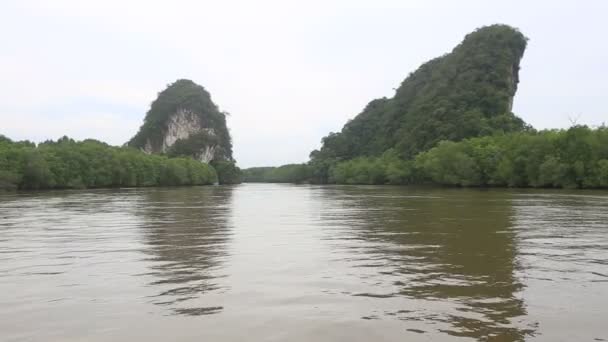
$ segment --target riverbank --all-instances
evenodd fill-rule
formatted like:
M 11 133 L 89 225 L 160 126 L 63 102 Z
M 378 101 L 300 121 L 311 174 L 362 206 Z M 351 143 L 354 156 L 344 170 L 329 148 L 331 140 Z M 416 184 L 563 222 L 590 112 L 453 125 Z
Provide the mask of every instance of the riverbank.
M 389 184 L 394 185 L 433 184 L 443 186 L 484 187 L 603 189 L 608 188 L 608 129 L 604 126 L 594 129 L 583 126 L 578 126 L 565 130 L 530 131 L 473 138 L 457 142 L 442 141 L 436 147 L 405 160 L 397 150 L 391 149 L 378 156 L 361 156 L 348 159 L 339 159 L 329 150 L 322 151 L 312 156 L 311 161 L 305 164 L 293 164 L 276 167 L 262 167 L 243 170 L 243 182 L 315 183 L 322 184 Z

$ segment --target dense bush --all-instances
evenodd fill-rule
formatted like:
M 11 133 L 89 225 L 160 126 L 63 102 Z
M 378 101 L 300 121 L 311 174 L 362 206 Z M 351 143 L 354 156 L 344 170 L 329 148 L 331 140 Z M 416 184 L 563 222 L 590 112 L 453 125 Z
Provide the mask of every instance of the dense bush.
M 215 171 L 211 166 L 196 161 L 190 158 L 169 158 L 165 156 L 149 155 L 132 148 L 110 146 L 95 140 L 75 141 L 66 137 L 62 138 L 57 141 L 48 141 L 38 145 L 28 142 L 13 142 L 3 137 L 0 140 L 0 188 L 5 189 L 97 188 L 104 187 L 121 187 L 171 185 L 197 185 L 212 184 L 218 180 Z
M 310 178 L 310 170 L 308 165 L 304 164 L 290 164 L 277 167 L 258 167 L 246 169 L 242 171 L 243 182 L 260 182 L 283 183 L 299 183 L 308 182 Z
M 216 171 L 219 184 L 237 184 L 241 183 L 241 170 L 236 166 L 234 162 L 224 161 L 213 161 L 212 165 Z
M 388 150 L 380 158 L 361 157 L 336 164 L 330 168 L 329 183 L 348 184 L 408 184 L 414 182 L 414 168 L 412 162 L 400 159 L 394 150 Z
M 608 128 L 602 127 L 594 130 L 583 126 L 578 126 L 565 130 L 552 130 L 539 132 L 516 133 L 467 139 L 459 142 L 444 141 L 428 151 L 418 154 L 413 160 L 407 161 L 400 160 L 397 155 L 390 151 L 379 158 L 367 158 L 363 157 L 343 162 L 339 162 L 330 167 L 330 182 L 344 184 L 398 184 L 429 183 L 445 185 L 468 186 L 550 187 L 581 188 L 608 188 Z
M 442 141 L 435 147 L 408 160 L 401 159 L 398 153 L 392 149 L 377 157 L 358 157 L 350 160 L 342 161 L 324 159 L 325 164 L 320 166 L 316 164 L 319 160 L 313 159 L 305 168 L 308 179 L 297 178 L 297 182 L 309 181 L 316 182 L 320 172 L 327 170 L 326 183 L 347 184 L 432 184 L 456 186 L 544 187 L 571 188 L 608 188 L 608 127 L 593 129 L 583 126 L 577 126 L 566 130 L 550 130 L 538 132 L 530 131 L 466 139 L 459 142 Z M 280 168 L 257 168 L 245 170 L 245 179 L 249 181 L 276 182 L 290 182 L 289 178 L 273 176 L 281 169 L 288 170 L 292 167 L 288 165 Z
M 443 142 L 436 147 L 416 157 L 416 163 L 426 180 L 441 184 L 454 185 L 537 187 L 595 188 L 608 186 L 608 129 L 604 127 L 593 130 L 583 126 L 577 126 L 566 130 L 556 130 L 544 131 L 534 134 L 524 133 L 469 139 L 459 143 Z

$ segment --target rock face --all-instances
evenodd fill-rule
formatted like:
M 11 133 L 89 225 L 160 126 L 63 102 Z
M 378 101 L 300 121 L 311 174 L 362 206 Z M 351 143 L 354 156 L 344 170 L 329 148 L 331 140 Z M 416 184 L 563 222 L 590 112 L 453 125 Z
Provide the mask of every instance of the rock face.
M 519 78 L 519 65 L 528 41 L 521 32 L 507 25 L 494 25 L 481 28 L 467 35 L 464 40 L 449 53 L 426 62 L 404 80 L 392 98 L 384 98 L 371 101 L 363 111 L 345 125 L 340 133 L 331 133 L 323 139 L 323 145 L 320 151 L 312 151 L 312 159 L 335 160 L 345 160 L 363 156 L 376 156 L 394 148 L 403 158 L 409 158 L 436 145 L 441 140 L 459 141 L 466 138 L 525 129 L 525 123 L 511 112 Z
M 147 153 L 163 153 L 176 156 L 189 156 L 206 163 L 213 161 L 232 161 L 232 148 L 230 136 L 226 124 L 226 114 L 219 111 L 218 107 L 213 103 L 208 92 L 201 86 L 189 80 L 178 80 L 159 93 L 158 97 L 152 104 L 138 133 L 129 141 L 128 145 L 142 150 Z

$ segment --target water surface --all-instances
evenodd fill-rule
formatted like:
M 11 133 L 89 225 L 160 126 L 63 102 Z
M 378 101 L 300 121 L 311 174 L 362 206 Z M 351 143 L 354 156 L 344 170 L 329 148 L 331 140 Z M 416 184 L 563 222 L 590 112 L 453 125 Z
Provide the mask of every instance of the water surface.
M 237 186 L 44 192 L 0 195 L 0 340 L 5 341 L 243 341 L 524 341 L 608 341 L 608 193 L 599 191 L 481 190 L 354 186 L 246 185 Z

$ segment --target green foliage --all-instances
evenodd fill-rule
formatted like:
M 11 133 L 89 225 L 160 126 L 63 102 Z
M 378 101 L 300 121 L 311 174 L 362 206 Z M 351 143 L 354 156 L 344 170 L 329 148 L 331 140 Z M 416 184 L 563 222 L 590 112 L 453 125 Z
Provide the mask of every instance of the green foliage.
M 29 142 L 12 142 L 7 139 L 0 139 L 0 189 L 44 189 L 124 187 L 168 185 L 196 185 L 213 184 L 217 178 L 215 170 L 209 165 L 198 162 L 190 158 L 170 158 L 158 155 L 147 155 L 135 149 L 124 147 L 113 147 L 95 140 L 85 140 L 80 142 L 64 137 L 56 141 L 49 141 L 36 145 Z
M 423 153 L 416 158 L 416 164 L 423 172 L 423 174 L 430 178 L 434 183 L 451 185 L 455 184 L 467 186 L 482 184 L 480 169 L 472 155 L 471 147 L 465 144 L 447 141 L 443 141 L 436 147 L 427 153 Z
M 163 137 L 167 131 L 170 117 L 181 109 L 193 113 L 204 127 L 213 130 L 212 134 L 208 132 L 200 132 L 182 140 L 178 140 L 167 152 L 174 156 L 188 156 L 196 158 L 205 147 L 211 145 L 217 146 L 214 155 L 214 160 L 232 160 L 232 145 L 230 135 L 226 123 L 226 113 L 220 111 L 213 102 L 209 93 L 201 86 L 190 80 L 182 79 L 168 85 L 166 89 L 159 93 L 157 99 L 153 101 L 150 108 L 138 133 L 128 142 L 129 146 L 142 149 L 148 144 L 152 151 L 161 152 Z
M 192 135 L 185 139 L 179 139 L 168 149 L 167 154 L 171 157 L 181 156 L 198 158 L 202 147 L 203 149 L 207 146 L 213 146 L 219 144 L 219 138 L 215 135 L 213 135 L 203 131 Z
M 393 184 L 397 185 L 418 184 L 431 184 L 451 186 L 588 188 L 608 188 L 608 127 L 593 129 L 583 126 L 577 126 L 566 130 L 550 130 L 538 132 L 531 131 L 472 138 L 458 142 L 442 141 L 437 146 L 410 159 L 402 159 L 397 151 L 390 149 L 378 157 L 359 157 L 343 161 L 315 158 L 307 165 L 288 165 L 276 168 L 253 168 L 244 170 L 244 181 L 249 182 L 314 182 L 320 178 L 318 173 L 327 172 L 326 182 L 338 184 Z M 295 177 L 297 168 L 304 170 Z
M 487 137 L 467 139 L 457 143 L 444 141 L 434 148 L 415 157 L 415 165 L 423 179 L 437 184 L 463 186 L 551 187 L 580 188 L 598 188 L 607 186 L 608 170 L 608 130 L 605 126 L 594 130 L 584 126 L 578 126 L 565 130 L 553 130 L 534 133 L 517 133 Z
M 505 25 L 494 25 L 479 29 L 465 37 L 464 41 L 450 53 L 427 62 L 404 80 L 393 98 L 383 98 L 370 102 L 362 112 L 344 126 L 340 133 L 331 133 L 323 139 L 321 149 L 310 154 L 316 182 L 324 183 L 330 179 L 329 170 L 334 163 L 364 156 L 378 156 L 392 148 L 403 158 L 410 159 L 420 152 L 430 149 L 442 140 L 457 141 L 467 138 L 526 130 L 527 126 L 522 120 L 511 113 L 512 100 L 517 88 L 519 64 L 525 50 L 527 39 L 517 30 Z
M 242 170 L 243 182 L 259 182 L 282 183 L 299 183 L 308 182 L 311 176 L 309 166 L 305 164 L 290 164 L 277 167 L 256 167 Z
M 323 184 L 328 182 L 330 177 L 330 170 L 332 166 L 339 162 L 340 159 L 333 156 L 331 151 L 327 149 L 323 149 L 319 150 L 315 150 L 310 153 L 309 170 L 311 177 L 310 179 L 312 183 L 319 184 Z
M 219 184 L 241 184 L 241 170 L 236 166 L 234 162 L 228 161 L 219 161 L 211 163 L 215 169 L 217 173 L 218 179 Z
M 380 158 L 368 157 L 361 157 L 336 164 L 330 167 L 330 171 L 329 182 L 341 184 L 408 184 L 413 182 L 414 178 L 414 172 L 412 162 L 400 159 L 394 150 L 388 150 Z
M 274 167 L 251 167 L 253 168 L 242 169 L 242 182 L 270 182 L 269 180 L 271 172 L 276 168 Z

